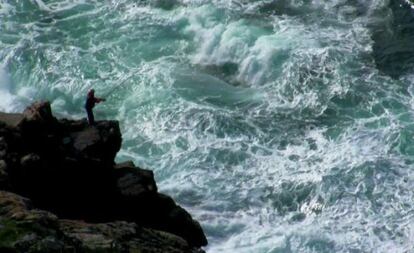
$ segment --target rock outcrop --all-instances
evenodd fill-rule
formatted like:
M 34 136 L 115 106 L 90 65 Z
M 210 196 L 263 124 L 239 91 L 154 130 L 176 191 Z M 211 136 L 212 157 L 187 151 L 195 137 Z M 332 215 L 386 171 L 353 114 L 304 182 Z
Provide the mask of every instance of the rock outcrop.
M 159 192 L 152 171 L 138 168 L 131 162 L 115 164 L 114 159 L 121 146 L 122 139 L 118 121 L 99 121 L 92 127 L 84 120 L 77 121 L 64 119 L 58 120 L 53 116 L 48 102 L 38 102 L 29 107 L 21 114 L 8 114 L 0 113 L 0 191 L 0 249 L 22 252 L 72 252 L 76 249 L 80 252 L 192 252 L 208 243 L 199 223 L 193 219 L 189 213 L 175 203 L 173 199 Z

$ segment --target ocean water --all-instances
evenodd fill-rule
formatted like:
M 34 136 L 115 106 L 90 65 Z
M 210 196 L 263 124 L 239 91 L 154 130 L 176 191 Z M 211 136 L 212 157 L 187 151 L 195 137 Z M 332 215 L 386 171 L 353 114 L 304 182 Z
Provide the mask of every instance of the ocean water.
M 0 0 L 0 111 L 18 112 L 35 100 L 48 99 L 58 117 L 84 118 L 83 104 L 88 89 L 95 88 L 97 94 L 108 99 L 95 108 L 96 119 L 119 119 L 123 134 L 123 146 L 116 160 L 133 160 L 138 166 L 153 170 L 160 190 L 170 195 L 200 221 L 209 241 L 206 252 L 271 253 L 299 252 L 304 253 L 335 252 L 414 252 L 414 10 L 403 0 L 72 0 Z

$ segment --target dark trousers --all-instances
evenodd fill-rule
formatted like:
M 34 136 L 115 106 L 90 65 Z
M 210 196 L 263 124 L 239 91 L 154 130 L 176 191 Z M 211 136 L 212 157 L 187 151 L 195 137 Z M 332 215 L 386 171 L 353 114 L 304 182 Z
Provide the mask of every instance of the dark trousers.
M 87 114 L 88 121 L 89 125 L 93 125 L 95 124 L 93 111 L 92 108 L 85 107 Z

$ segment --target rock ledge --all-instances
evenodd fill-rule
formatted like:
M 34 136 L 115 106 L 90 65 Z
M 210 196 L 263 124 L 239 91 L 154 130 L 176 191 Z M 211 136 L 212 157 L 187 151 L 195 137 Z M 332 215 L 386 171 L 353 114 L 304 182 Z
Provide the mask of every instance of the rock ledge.
M 53 117 L 49 102 L 37 102 L 30 106 L 21 114 L 10 114 L 0 113 L 0 252 L 203 252 L 199 248 L 207 244 L 207 240 L 199 223 L 193 219 L 188 212 L 176 204 L 171 197 L 158 192 L 152 171 L 138 168 L 131 162 L 115 164 L 114 159 L 121 146 L 122 139 L 118 121 L 99 121 L 92 127 L 84 120 L 77 121 L 64 119 L 59 120 Z

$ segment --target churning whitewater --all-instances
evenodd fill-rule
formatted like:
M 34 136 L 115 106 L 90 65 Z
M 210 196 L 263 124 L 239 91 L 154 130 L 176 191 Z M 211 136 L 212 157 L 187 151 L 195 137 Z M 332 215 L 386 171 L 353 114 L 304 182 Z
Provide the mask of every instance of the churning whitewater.
M 206 252 L 268 253 L 301 252 L 414 252 L 414 11 L 405 0 L 157 0 L 150 1 L 121 0 L 0 0 L 0 111 L 18 112 L 35 100 L 50 100 L 54 111 L 62 117 L 84 118 L 83 104 L 87 91 L 92 88 L 108 100 L 95 110 L 96 119 L 118 119 L 125 139 L 117 161 L 133 160 L 138 166 L 154 170 L 160 190 L 172 196 L 198 219 L 210 240 Z

